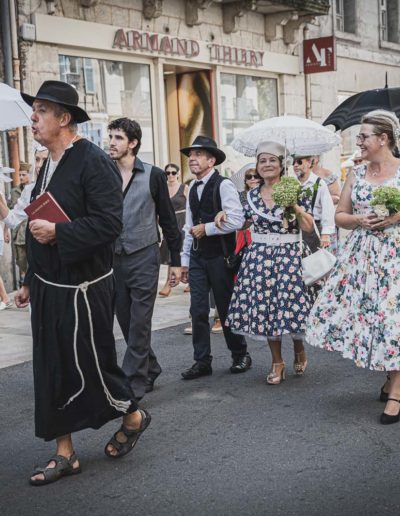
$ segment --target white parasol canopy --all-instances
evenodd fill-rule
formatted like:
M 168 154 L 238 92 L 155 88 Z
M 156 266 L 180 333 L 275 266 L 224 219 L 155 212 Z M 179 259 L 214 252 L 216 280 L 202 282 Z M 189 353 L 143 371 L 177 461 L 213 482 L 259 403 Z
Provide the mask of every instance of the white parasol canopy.
M 3 83 L 0 83 L 0 130 L 4 130 L 13 129 L 18 127 L 31 125 L 30 117 L 32 113 L 31 107 L 25 103 L 21 96 L 19 91 Z
M 235 138 L 231 144 L 234 149 L 247 156 L 255 156 L 258 144 L 264 141 L 274 141 L 284 145 L 288 150 L 290 154 L 303 155 L 319 155 L 330 150 L 340 144 L 341 140 L 339 136 L 329 129 L 314 121 L 296 116 L 283 115 L 285 116 L 275 117 L 258 122 L 244 131 Z

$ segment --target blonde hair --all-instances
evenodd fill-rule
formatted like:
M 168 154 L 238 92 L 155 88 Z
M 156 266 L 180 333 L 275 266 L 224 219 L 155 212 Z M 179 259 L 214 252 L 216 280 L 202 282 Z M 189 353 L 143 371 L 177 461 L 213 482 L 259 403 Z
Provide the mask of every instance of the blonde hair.
M 374 133 L 378 135 L 386 134 L 388 136 L 389 144 L 389 148 L 393 151 L 399 147 L 400 133 L 400 123 L 398 118 L 394 112 L 378 109 L 380 110 L 374 110 L 366 114 L 362 118 L 361 123 L 373 125 Z

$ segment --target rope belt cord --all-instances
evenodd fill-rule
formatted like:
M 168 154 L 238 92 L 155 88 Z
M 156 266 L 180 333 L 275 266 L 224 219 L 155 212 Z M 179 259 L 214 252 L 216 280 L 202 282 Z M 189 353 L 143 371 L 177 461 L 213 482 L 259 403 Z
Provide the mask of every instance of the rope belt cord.
M 79 325 L 78 298 L 79 292 L 82 292 L 85 302 L 87 308 L 90 332 L 91 344 L 97 370 L 104 392 L 110 405 L 117 410 L 126 413 L 131 404 L 131 401 L 123 401 L 113 398 L 106 385 L 103 378 L 100 367 L 94 341 L 94 335 L 92 317 L 89 301 L 87 295 L 87 291 L 90 286 L 112 275 L 114 270 L 112 268 L 108 273 L 92 281 L 86 281 L 78 285 L 68 285 L 51 282 L 42 278 L 42 277 L 35 273 L 35 276 L 44 283 L 59 288 L 64 288 L 75 289 L 74 300 L 74 309 L 75 321 L 73 345 L 75 363 L 81 379 L 81 386 L 79 390 L 69 398 L 69 400 L 59 409 L 61 410 L 68 406 L 71 403 L 82 393 L 85 387 L 85 381 L 84 376 L 79 364 L 77 348 L 77 337 Z

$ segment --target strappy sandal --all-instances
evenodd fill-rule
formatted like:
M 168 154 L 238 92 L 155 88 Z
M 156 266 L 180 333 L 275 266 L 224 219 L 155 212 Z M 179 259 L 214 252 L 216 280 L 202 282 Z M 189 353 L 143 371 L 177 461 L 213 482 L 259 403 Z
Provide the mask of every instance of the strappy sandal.
M 286 363 L 283 362 L 279 363 L 272 363 L 272 366 L 270 371 L 266 379 L 267 384 L 272 385 L 278 385 L 283 381 L 285 380 L 285 364 Z
M 56 455 L 51 458 L 43 468 L 37 467 L 32 475 L 33 476 L 43 473 L 44 479 L 34 479 L 30 478 L 30 484 L 34 486 L 40 486 L 49 484 L 57 481 L 65 476 L 75 475 L 81 473 L 81 465 L 74 469 L 73 465 L 78 459 L 74 452 L 69 459 L 67 457 L 60 455 Z M 55 463 L 55 467 L 49 467 L 49 465 L 53 460 Z
M 381 424 L 387 425 L 399 422 L 400 418 L 400 409 L 397 415 L 390 415 L 384 412 L 381 415 L 380 420 Z M 400 400 L 394 398 L 388 397 L 388 401 L 394 401 L 400 404 Z
M 142 416 L 142 420 L 139 429 L 128 429 L 122 424 L 118 431 L 116 432 L 106 445 L 104 451 L 107 456 L 111 458 L 120 458 L 132 451 L 142 433 L 146 430 L 149 425 L 151 421 L 151 416 L 147 411 L 143 409 L 139 409 Z M 127 440 L 125 442 L 121 442 L 117 440 L 117 433 L 123 433 Z M 112 445 L 117 452 L 117 454 L 112 454 L 108 449 L 108 445 Z
M 308 362 L 305 353 L 304 349 L 303 351 L 299 352 L 300 353 L 295 353 L 295 360 L 293 365 L 294 371 L 297 376 L 302 376 L 304 373 L 306 369 Z M 303 358 L 304 360 L 301 359 Z

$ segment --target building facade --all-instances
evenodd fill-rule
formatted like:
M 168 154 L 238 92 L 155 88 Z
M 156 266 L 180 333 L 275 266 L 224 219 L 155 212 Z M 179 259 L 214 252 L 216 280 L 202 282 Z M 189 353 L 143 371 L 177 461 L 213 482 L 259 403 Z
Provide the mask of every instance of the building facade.
M 78 90 L 82 107 L 90 113 L 91 121 L 79 129 L 86 136 L 107 150 L 107 123 L 116 117 L 127 116 L 137 119 L 143 128 L 142 158 L 163 167 L 169 161 L 180 163 L 187 177 L 187 164 L 178 151 L 181 147 L 190 144 L 197 134 L 212 135 L 229 156 L 221 171 L 228 175 L 249 160 L 234 152 L 229 145 L 236 134 L 256 121 L 284 113 L 308 117 L 321 123 L 337 105 L 349 96 L 360 91 L 384 86 L 386 74 L 389 86 L 400 86 L 399 0 L 216 0 L 44 0 L 15 0 L 18 30 L 18 46 L 21 89 L 34 94 L 44 79 L 61 79 L 75 86 Z M 303 74 L 303 40 L 335 35 L 336 72 Z M 341 156 L 348 156 L 355 148 L 356 127 L 343 132 L 343 146 L 324 156 L 324 164 L 339 174 Z M 25 161 L 30 159 L 29 144 L 25 147 Z

